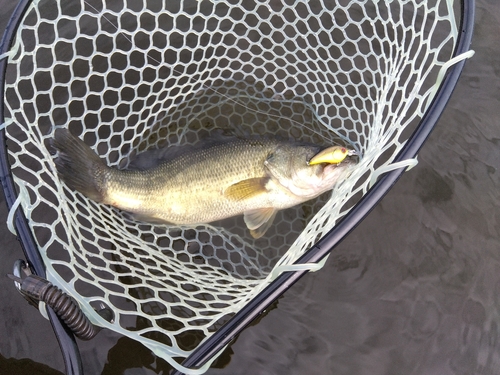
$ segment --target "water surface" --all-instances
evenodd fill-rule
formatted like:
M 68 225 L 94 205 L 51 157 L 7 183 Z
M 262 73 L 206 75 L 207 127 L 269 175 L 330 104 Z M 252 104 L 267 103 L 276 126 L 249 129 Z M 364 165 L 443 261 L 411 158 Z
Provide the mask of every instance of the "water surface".
M 263 319 L 243 332 L 208 374 L 306 374 L 434 375 L 497 374 L 500 367 L 500 245 L 499 237 L 500 92 L 500 39 L 500 8 L 495 0 L 478 0 L 475 35 L 472 47 L 477 53 L 467 64 L 455 92 L 438 125 L 419 155 L 419 164 L 404 175 L 392 190 L 360 226 L 332 253 L 328 262 L 320 272 L 308 275 L 286 293 Z M 19 369 L 29 366 L 31 374 L 56 374 L 65 370 L 57 343 L 48 322 L 19 296 L 8 279 L 1 277 L 0 373 L 21 373 Z M 165 373 L 168 367 L 140 345 L 105 330 L 93 341 L 80 344 L 86 374 L 146 374 Z M 4 226 L 0 226 L 3 248 L 2 275 L 10 272 L 14 260 L 23 256 L 19 244 Z M 4 28 L 13 6 L 11 1 L 1 0 L 0 30 Z M 5 223 L 7 211 L 4 202 L 0 206 L 0 221 Z

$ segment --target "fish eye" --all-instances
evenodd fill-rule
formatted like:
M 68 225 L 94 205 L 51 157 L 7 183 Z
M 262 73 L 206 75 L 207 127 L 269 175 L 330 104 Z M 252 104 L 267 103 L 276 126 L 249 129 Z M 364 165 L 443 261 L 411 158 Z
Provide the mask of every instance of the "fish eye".
M 347 149 L 345 148 L 341 148 L 341 151 L 344 155 L 347 151 Z

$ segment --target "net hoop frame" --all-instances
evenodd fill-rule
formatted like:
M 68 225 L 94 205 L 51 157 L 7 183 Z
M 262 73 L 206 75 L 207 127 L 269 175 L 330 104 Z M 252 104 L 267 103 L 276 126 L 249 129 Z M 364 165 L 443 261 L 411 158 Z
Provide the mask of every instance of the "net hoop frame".
M 216 332 L 197 347 L 181 365 L 188 368 L 200 368 L 230 343 L 236 336 L 305 274 L 309 271 L 304 269 L 282 273 Z M 338 224 L 297 260 L 294 264 L 319 263 L 368 215 L 375 206 L 388 192 L 408 168 L 406 166 L 391 171 L 383 175 L 368 191 L 354 207 L 340 220 Z M 4 89 L 7 64 L 6 54 L 9 50 L 14 39 L 16 31 L 26 11 L 33 0 L 20 0 L 9 21 L 0 43 L 0 176 L 8 210 L 12 209 L 17 199 L 17 194 L 9 163 L 6 142 L 4 107 Z M 417 127 L 395 159 L 394 163 L 415 158 L 437 123 L 453 92 L 465 64 L 465 60 L 461 60 L 449 68 L 435 95 Z M 82 360 L 73 334 L 58 317 L 51 308 L 47 308 L 48 317 L 60 346 L 67 374 L 72 375 L 83 374 Z M 13 218 L 16 233 L 31 271 L 38 276 L 46 277 L 45 267 L 25 216 L 22 210 L 16 209 Z M 456 57 L 468 51 L 472 40 L 475 9 L 475 0 L 461 0 L 461 17 L 457 44 L 452 57 Z M 182 372 L 174 371 L 177 375 Z

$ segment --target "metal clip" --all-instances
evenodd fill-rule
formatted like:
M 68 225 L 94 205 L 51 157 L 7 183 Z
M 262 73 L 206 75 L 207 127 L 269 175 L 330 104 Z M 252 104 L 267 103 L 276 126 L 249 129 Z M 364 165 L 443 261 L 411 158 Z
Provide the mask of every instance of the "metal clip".
M 23 290 L 22 286 L 23 278 L 30 276 L 32 273 L 28 265 L 24 260 L 19 259 L 15 261 L 13 268 L 13 274 L 8 274 L 7 276 L 14 281 L 15 286 L 19 293 L 33 306 L 37 308 L 39 307 L 39 301 L 36 299 L 26 294 Z

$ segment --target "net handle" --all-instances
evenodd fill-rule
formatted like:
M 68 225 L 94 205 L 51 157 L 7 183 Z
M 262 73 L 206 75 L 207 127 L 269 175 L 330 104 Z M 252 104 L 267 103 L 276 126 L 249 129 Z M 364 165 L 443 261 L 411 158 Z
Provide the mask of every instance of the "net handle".
M 256 297 L 246 305 L 222 327 L 194 350 L 192 354 L 181 364 L 185 367 L 190 368 L 197 368 L 202 366 L 211 358 L 220 352 L 248 325 L 303 276 L 309 271 L 303 269 L 295 271 L 282 273 Z M 391 171 L 378 180 L 374 185 L 341 221 L 300 258 L 294 264 L 313 263 L 319 262 L 327 255 L 367 216 L 378 202 L 382 199 L 401 176 L 403 172 L 407 170 L 407 165 Z M 465 59 L 462 59 L 449 69 L 428 109 L 422 118 L 419 125 L 395 159 L 395 163 L 410 159 L 414 159 L 436 124 L 451 96 L 465 64 Z M 469 51 L 473 32 L 475 0 L 461 0 L 462 10 L 458 41 L 453 57 L 461 55 Z M 171 375 L 180 375 L 183 373 L 175 370 Z
M 20 0 L 12 14 L 3 35 L 0 45 L 0 179 L 9 213 L 12 216 L 11 221 L 15 226 L 17 237 L 20 242 L 25 256 L 32 273 L 44 278 L 46 277 L 45 268 L 27 221 L 22 211 L 13 207 L 17 199 L 17 195 L 10 168 L 6 146 L 4 102 L 5 80 L 7 65 L 7 58 L 18 27 L 32 0 Z M 51 308 L 47 308 L 47 314 L 60 347 L 67 375 L 78 375 L 83 374 L 83 369 L 81 357 L 73 334 L 57 316 Z

